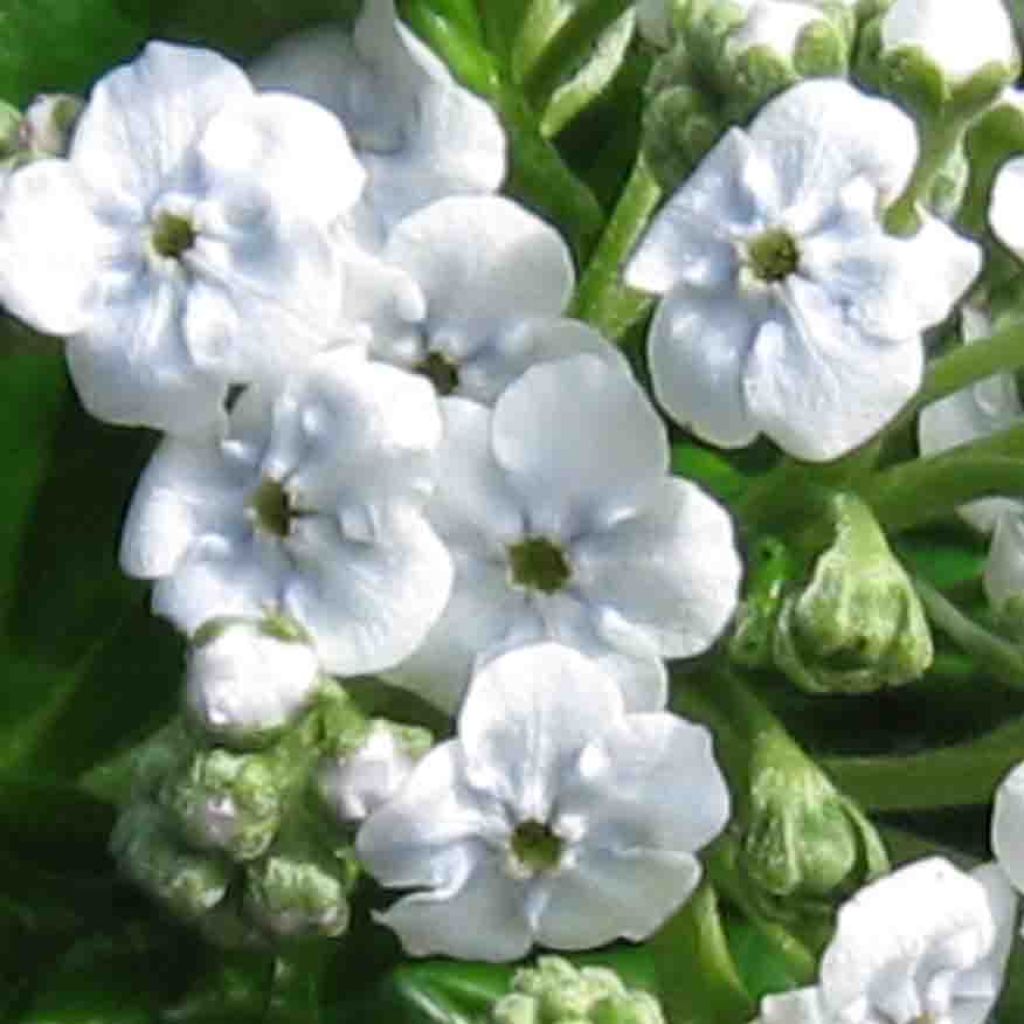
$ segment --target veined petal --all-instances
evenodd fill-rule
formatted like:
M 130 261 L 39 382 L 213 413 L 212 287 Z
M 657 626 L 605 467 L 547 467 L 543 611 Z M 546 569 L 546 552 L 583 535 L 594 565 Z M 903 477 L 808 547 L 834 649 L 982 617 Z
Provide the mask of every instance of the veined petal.
M 635 941 L 647 939 L 683 904 L 697 886 L 701 875 L 700 863 L 690 853 L 671 850 L 634 849 L 613 851 L 588 847 L 580 849 L 571 866 L 561 871 L 550 881 L 548 901 L 538 921 L 537 938 L 542 944 L 558 949 L 574 950 L 592 948 L 622 937 Z
M 140 211 L 173 181 L 181 182 L 194 174 L 193 149 L 211 117 L 227 103 L 248 98 L 253 90 L 243 72 L 234 64 L 210 50 L 151 41 L 137 59 L 110 72 L 94 86 L 86 108 L 76 127 L 70 158 L 79 174 L 101 203 Z
M 742 386 L 744 368 L 757 332 L 756 312 L 743 301 L 728 293 L 710 295 L 682 286 L 667 296 L 656 312 L 648 338 L 648 353 L 655 397 L 676 422 L 714 444 L 728 448 L 742 447 L 752 442 L 760 431 L 748 412 Z
M 265 93 L 226 105 L 208 122 L 197 148 L 207 189 L 214 194 L 227 195 L 252 191 L 267 196 L 275 206 L 303 216 L 325 226 L 346 212 L 357 200 L 367 176 L 354 155 L 341 122 L 326 109 L 302 97 L 280 93 Z
M 696 852 L 718 835 L 727 823 L 731 811 L 728 788 L 713 756 L 712 737 L 707 728 L 663 712 L 628 715 L 610 724 L 587 744 L 563 787 L 559 799 L 559 818 L 585 822 L 585 845 L 616 853 L 645 849 Z
M 224 459 L 216 442 L 216 434 L 212 431 L 210 437 L 187 440 L 167 438 L 159 446 L 139 480 L 126 517 L 121 540 L 120 559 L 122 569 L 129 575 L 146 579 L 158 578 L 174 572 L 192 544 L 205 534 L 212 532 L 230 532 L 242 524 L 241 510 L 245 495 L 254 482 Z
M 373 919 L 395 931 L 406 953 L 415 956 L 441 954 L 462 959 L 492 962 L 515 961 L 527 953 L 533 941 L 526 910 L 523 883 L 512 879 L 493 857 L 480 856 L 457 887 L 413 894 L 400 900 L 385 912 L 375 914 Z
M 749 127 L 749 136 L 773 168 L 781 189 L 781 202 L 784 207 L 796 206 L 818 197 L 829 200 L 851 181 L 862 174 L 876 190 L 881 205 L 897 196 L 906 185 L 917 159 L 917 136 L 912 120 L 893 103 L 866 95 L 842 79 L 813 79 L 796 84 L 765 105 Z
M 579 653 L 557 644 L 539 644 L 508 652 L 488 664 L 475 677 L 459 716 L 459 734 L 465 752 L 466 776 L 476 788 L 495 794 L 521 820 L 547 821 L 555 797 L 587 742 L 624 715 L 621 696 L 611 679 Z
M 624 372 L 605 361 L 587 354 L 534 366 L 507 389 L 496 404 L 492 424 L 492 444 L 495 457 L 526 502 L 534 531 L 569 536 L 595 522 L 604 522 L 637 503 L 645 502 L 668 467 L 668 443 L 665 428 L 641 388 Z
M 191 357 L 183 335 L 181 320 L 184 298 L 178 282 L 153 278 L 141 270 L 116 296 L 108 291 L 96 305 L 85 331 L 70 338 L 65 349 L 70 374 L 84 406 L 97 418 L 118 424 L 147 426 L 178 435 L 201 433 L 223 420 L 222 402 L 229 381 L 198 366 Z
M 630 287 L 656 294 L 666 294 L 682 283 L 705 288 L 723 287 L 734 277 L 738 266 L 732 239 L 760 225 L 762 200 L 773 205 L 773 196 L 759 196 L 750 188 L 745 171 L 748 163 L 761 160 L 743 129 L 731 128 L 705 158 L 694 172 L 659 212 L 633 254 L 625 270 L 625 281 Z
M 560 314 L 569 300 L 574 282 L 574 271 L 566 243 L 552 227 L 512 201 L 496 196 L 452 196 L 438 201 L 400 221 L 389 236 L 382 257 L 406 270 L 417 281 L 427 300 L 426 317 L 432 330 L 443 330 L 446 324 L 487 332 L 504 319 Z
M 741 566 L 728 513 L 695 485 L 680 479 L 665 480 L 656 498 L 645 509 L 602 532 L 587 535 L 572 547 L 571 559 L 576 574 L 573 582 L 594 602 L 609 605 L 626 620 L 651 635 L 662 657 L 688 657 L 707 649 L 720 634 L 737 605 Z
M 88 326 L 100 272 L 104 235 L 90 208 L 87 194 L 73 166 L 65 160 L 41 160 L 23 167 L 0 180 L 0 304 L 38 330 L 59 335 L 74 334 Z
M 466 783 L 462 752 L 458 741 L 446 741 L 428 752 L 415 766 L 397 793 L 371 813 L 360 828 L 357 838 L 357 849 L 360 859 L 379 882 L 387 887 L 404 888 L 415 886 L 455 887 L 481 855 L 479 839 L 502 833 L 504 826 L 497 808 L 471 789 Z
M 297 520 L 288 541 L 288 552 L 297 569 L 283 592 L 285 609 L 310 630 L 325 669 L 337 675 L 358 675 L 389 669 L 413 653 L 440 617 L 449 597 L 453 573 L 450 554 L 423 517 L 412 508 L 391 508 L 385 531 L 375 540 L 347 537 L 338 524 L 318 515 Z
M 919 387 L 923 366 L 923 347 L 918 338 L 901 341 L 874 338 L 851 328 L 842 318 L 841 312 L 819 287 L 794 275 L 784 283 L 789 295 L 782 321 L 769 321 L 761 328 L 745 368 L 743 384 L 748 410 L 761 429 L 791 455 L 811 461 L 829 461 L 864 443 L 891 419 Z

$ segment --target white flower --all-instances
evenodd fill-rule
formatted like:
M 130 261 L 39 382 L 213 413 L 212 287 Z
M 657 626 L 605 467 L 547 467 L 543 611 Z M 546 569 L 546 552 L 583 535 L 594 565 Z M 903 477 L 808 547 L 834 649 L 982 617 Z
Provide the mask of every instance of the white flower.
M 300 713 L 315 692 L 319 675 L 319 662 L 314 648 L 296 632 L 290 634 L 275 622 L 255 619 L 235 619 L 208 624 L 208 630 L 201 630 L 189 652 L 186 670 L 186 706 L 204 729 L 215 735 L 238 740 L 259 736 L 284 726 Z
M 865 96 L 842 80 L 813 80 L 795 86 L 765 106 L 748 130 L 732 128 L 659 214 L 626 269 L 629 285 L 664 296 L 650 329 L 649 357 L 656 396 L 672 417 L 708 441 L 723 447 L 745 446 L 763 432 L 796 457 L 817 461 L 834 459 L 868 439 L 892 417 L 919 386 L 923 362 L 921 331 L 943 319 L 980 269 L 980 249 L 930 217 L 912 239 L 887 236 L 879 222 L 880 209 L 903 189 L 914 165 L 917 149 L 913 123 L 891 103 Z
M 184 432 L 217 418 L 228 385 L 274 378 L 325 344 L 340 315 L 341 287 L 337 254 L 327 228 L 355 203 L 365 178 L 335 117 L 298 96 L 255 95 L 243 72 L 224 58 L 205 50 L 151 42 L 135 62 L 113 70 L 96 84 L 76 129 L 68 160 L 39 160 L 9 177 L 0 211 L 0 276 L 6 280 L 4 299 L 13 312 L 41 330 L 66 336 L 70 371 L 86 407 L 101 419 Z
M 835 934 L 822 959 L 818 986 L 763 999 L 759 1024 L 937 1024 L 983 1024 L 999 994 L 1013 936 L 1017 901 L 1003 873 L 991 863 L 966 874 L 944 859 L 935 857 L 911 863 L 860 890 L 839 909 Z
M 449 556 L 422 514 L 421 504 L 432 486 L 431 458 L 442 429 L 436 399 L 427 382 L 390 366 L 366 363 L 355 352 L 340 350 L 321 355 L 271 399 L 250 388 L 232 409 L 227 435 L 165 439 L 142 476 L 128 514 L 121 546 L 122 566 L 131 575 L 155 580 L 153 609 L 189 633 L 213 617 L 280 613 L 309 630 L 325 670 L 340 674 L 372 673 L 410 655 L 443 609 L 452 579 Z
M 735 609 L 741 567 L 728 514 L 695 485 L 669 476 L 666 430 L 643 392 L 623 369 L 587 354 L 530 368 L 503 393 L 492 410 L 456 397 L 444 401 L 445 437 L 438 458 L 438 489 L 429 511 L 455 562 L 457 579 L 445 614 L 418 652 L 392 674 L 394 679 L 450 711 L 456 707 L 475 669 L 505 649 L 543 640 L 559 641 L 594 658 L 618 681 L 629 710 L 661 710 L 667 696 L 663 658 L 690 657 L 710 647 Z
M 351 34 L 338 27 L 320 27 L 282 41 L 249 69 L 257 85 L 298 93 L 327 107 L 341 119 L 370 178 L 358 218 L 372 235 L 383 238 L 388 228 L 403 216 L 439 198 L 457 193 L 494 192 L 505 174 L 505 138 L 499 122 L 488 104 L 457 84 L 444 64 L 397 21 L 393 0 L 366 0 Z
M 929 455 L 982 438 L 1008 428 L 1019 421 L 1024 412 L 1015 378 L 1012 374 L 1004 373 L 991 376 L 927 406 L 921 412 L 918 425 L 919 445 L 922 454 Z M 975 500 L 958 507 L 959 514 L 980 532 L 993 534 L 982 580 L 986 594 L 993 607 L 1000 608 L 1009 598 L 1024 594 L 1024 502 L 1017 498 L 994 496 Z M 987 337 L 995 331 L 992 319 L 983 309 L 967 305 L 961 311 L 961 334 L 965 344 Z
M 346 822 L 360 821 L 394 796 L 411 773 L 418 759 L 403 741 L 394 727 L 383 721 L 379 720 L 373 722 L 365 739 L 356 751 L 346 756 L 329 761 L 322 765 L 318 775 L 318 787 L 320 794 L 339 820 Z
M 998 239 L 1020 258 L 1024 258 L 1024 178 L 1024 156 L 1018 156 L 1006 161 L 1000 169 L 993 183 L 989 219 L 993 231 Z
M 374 269 L 363 263 L 358 281 L 369 327 L 369 355 L 427 375 L 442 396 L 453 394 L 491 405 L 506 387 L 532 364 L 586 352 L 623 364 L 620 352 L 586 324 L 560 317 L 573 292 L 575 277 L 569 250 L 556 230 L 512 201 L 495 196 L 459 196 L 443 199 L 406 217 L 392 230 L 380 254 L 376 282 L 368 279 Z
M 668 714 L 626 714 L 618 688 L 598 667 L 574 651 L 545 643 L 505 654 L 476 676 L 459 718 L 458 738 L 437 746 L 419 763 L 397 796 L 370 816 L 358 834 L 357 854 L 382 885 L 421 890 L 401 899 L 377 919 L 397 932 L 407 952 L 496 961 L 521 958 L 534 942 L 558 949 L 584 949 L 621 937 L 644 940 L 690 896 L 702 870 L 694 854 L 720 832 L 729 817 L 729 793 L 713 758 L 709 731 Z
M 940 0 L 895 0 L 881 19 L 882 55 L 910 49 L 919 49 L 940 69 L 951 84 L 960 85 L 991 63 L 998 63 L 1011 70 L 1019 68 L 1019 55 L 1013 26 L 1002 0 L 976 0 L 969 4 Z

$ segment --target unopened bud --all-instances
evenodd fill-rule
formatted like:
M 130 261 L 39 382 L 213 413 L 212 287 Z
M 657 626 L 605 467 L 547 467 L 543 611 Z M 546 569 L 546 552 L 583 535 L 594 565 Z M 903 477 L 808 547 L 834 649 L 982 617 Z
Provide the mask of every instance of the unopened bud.
M 25 112 L 21 128 L 21 148 L 35 156 L 46 157 L 63 157 L 67 155 L 74 130 L 85 105 L 80 97 L 67 94 L 42 94 L 35 98 Z

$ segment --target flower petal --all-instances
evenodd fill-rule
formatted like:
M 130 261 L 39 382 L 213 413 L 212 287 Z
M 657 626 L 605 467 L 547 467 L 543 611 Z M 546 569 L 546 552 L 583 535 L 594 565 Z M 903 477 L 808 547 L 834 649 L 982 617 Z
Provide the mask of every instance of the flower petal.
M 116 294 L 108 290 L 94 312 L 85 331 L 69 339 L 66 349 L 69 371 L 84 406 L 97 418 L 118 424 L 147 426 L 181 435 L 200 433 L 223 421 L 222 400 L 227 390 L 227 380 L 198 366 L 190 356 L 180 324 L 183 296 L 178 281 L 150 277 L 144 270 L 123 282 L 123 289 Z
M 1021 503 L 1016 502 L 1013 509 L 999 516 L 996 522 L 983 575 L 984 590 L 991 605 L 997 608 L 1009 599 L 1024 596 L 1024 518 Z
M 26 166 L 0 180 L 0 301 L 9 311 L 38 330 L 57 335 L 70 335 L 87 327 L 101 267 L 103 233 L 89 207 L 87 194 L 71 164 L 62 160 L 42 160 Z
M 992 849 L 1000 867 L 1019 892 L 1024 892 L 1024 763 L 1018 765 L 1002 779 L 995 795 L 992 815 L 991 834 Z
M 575 862 L 550 881 L 548 901 L 538 921 L 537 938 L 542 944 L 558 949 L 575 950 L 592 948 L 622 937 L 635 941 L 647 939 L 686 901 L 698 884 L 701 874 L 700 863 L 690 853 L 661 850 L 633 849 L 614 852 L 587 848 L 581 850 Z
M 467 778 L 479 789 L 495 794 L 521 820 L 547 821 L 558 787 L 569 774 L 584 744 L 623 715 L 623 703 L 617 689 L 607 675 L 577 652 L 557 644 L 539 644 L 505 653 L 491 662 L 475 676 L 459 717 L 459 733 L 465 753 Z
M 71 149 L 71 162 L 101 203 L 144 212 L 147 204 L 172 183 L 180 184 L 195 173 L 192 150 L 211 117 L 230 101 L 249 99 L 253 90 L 240 68 L 210 50 L 151 41 L 136 60 L 110 72 L 94 86 L 86 108 L 77 125 Z
M 302 97 L 278 93 L 256 95 L 223 107 L 208 123 L 197 148 L 205 184 L 212 194 L 223 196 L 251 192 L 266 196 L 276 207 L 309 218 L 316 224 L 327 225 L 348 211 L 357 199 L 367 177 L 352 150 L 344 129 L 338 119 L 322 107 Z
M 609 724 L 605 731 L 588 743 L 559 797 L 559 819 L 585 822 L 585 843 L 610 852 L 624 852 L 639 849 L 696 852 L 721 833 L 730 816 L 729 790 L 715 760 L 711 733 L 704 727 L 666 713 L 632 714 Z
M 919 387 L 923 366 L 923 346 L 917 337 L 899 343 L 864 335 L 842 319 L 842 312 L 819 287 L 794 275 L 785 284 L 789 298 L 782 321 L 767 321 L 759 333 L 745 368 L 743 385 L 749 413 L 763 431 L 791 455 L 811 461 L 829 461 L 862 444 L 893 418 Z
M 439 954 L 467 960 L 501 962 L 519 959 L 528 952 L 533 940 L 527 916 L 523 885 L 508 876 L 494 858 L 480 857 L 457 887 L 406 896 L 386 911 L 374 915 L 374 920 L 396 931 L 406 953 L 415 956 Z
M 748 129 L 749 136 L 773 167 L 775 178 L 782 190 L 781 203 L 786 208 L 819 197 L 833 198 L 844 185 L 863 174 L 876 190 L 881 204 L 896 197 L 904 188 L 916 163 L 918 147 L 915 129 L 912 120 L 890 101 L 869 96 L 842 79 L 813 79 L 793 85 L 763 107 Z
M 677 423 L 716 445 L 728 448 L 742 447 L 752 442 L 760 431 L 747 410 L 742 385 L 744 367 L 758 328 L 754 310 L 731 294 L 708 294 L 683 286 L 669 294 L 658 308 L 650 329 L 648 350 L 654 393 L 659 403 Z
M 311 631 L 324 668 L 337 675 L 359 675 L 388 669 L 411 655 L 440 617 L 449 596 L 453 572 L 450 555 L 424 518 L 412 508 L 391 508 L 385 531 L 373 539 L 345 536 L 344 526 L 320 516 L 297 519 L 287 543 L 288 554 L 298 571 L 290 578 L 283 595 L 284 608 Z
M 533 367 L 508 388 L 495 405 L 492 432 L 494 456 L 527 503 L 533 531 L 570 536 L 596 522 L 605 522 L 648 496 L 668 467 L 668 443 L 665 428 L 641 388 L 620 369 L 594 356 L 582 355 Z
M 575 583 L 591 601 L 610 606 L 627 621 L 650 635 L 662 657 L 688 657 L 706 650 L 721 633 L 736 607 L 741 569 L 730 518 L 724 510 L 695 485 L 683 480 L 666 479 L 656 498 L 647 507 L 602 532 L 588 535 L 572 547 L 571 560 L 576 574 Z

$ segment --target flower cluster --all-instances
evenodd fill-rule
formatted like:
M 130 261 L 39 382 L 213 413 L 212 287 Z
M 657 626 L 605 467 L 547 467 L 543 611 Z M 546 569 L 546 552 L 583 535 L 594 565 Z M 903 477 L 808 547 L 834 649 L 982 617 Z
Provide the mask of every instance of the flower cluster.
M 97 81 L 87 97 L 42 96 L 24 113 L 0 108 L 0 303 L 36 331 L 59 336 L 80 404 L 97 419 L 159 435 L 127 510 L 118 557 L 126 575 L 151 583 L 151 606 L 188 644 L 181 713 L 138 750 L 110 848 L 124 873 L 217 943 L 267 949 L 349 928 L 349 897 L 363 875 L 385 890 L 369 917 L 393 931 L 408 955 L 508 962 L 540 946 L 568 952 L 651 937 L 676 918 L 701 964 L 721 956 L 729 934 L 715 902 L 724 895 L 788 961 L 791 991 L 772 992 L 725 966 L 713 997 L 763 1024 L 983 1024 L 1000 994 L 1024 884 L 1024 784 L 1016 768 L 995 795 L 992 862 L 965 872 L 939 856 L 891 867 L 884 834 L 865 814 L 847 757 L 818 766 L 785 720 L 839 693 L 854 717 L 877 694 L 956 667 L 938 630 L 1004 678 L 1023 666 L 1024 518 L 1017 484 L 1021 398 L 1011 371 L 1020 364 L 1024 164 L 1024 104 L 1010 86 L 1021 67 L 1011 18 L 999 0 L 977 4 L 972 35 L 951 5 L 914 0 L 643 0 L 614 18 L 534 4 L 546 21 L 504 55 L 523 94 L 476 96 L 398 19 L 393 0 L 364 0 L 352 23 L 310 29 L 280 41 L 245 69 L 210 49 L 156 41 Z M 501 190 L 518 142 L 565 184 L 575 173 L 552 141 L 595 81 L 609 83 L 629 52 L 649 74 L 637 163 L 595 251 Z M 502 1024 L 661 1022 L 657 1000 L 606 971 L 543 957 L 492 1010 Z M 918 490 L 931 485 L 975 527 L 995 535 L 983 583 L 994 612 L 974 623 L 914 569 L 897 531 L 927 521 Z M 558 93 L 545 60 L 578 46 Z M 582 185 L 562 208 L 600 208 Z M 921 460 L 907 459 L 916 413 Z

